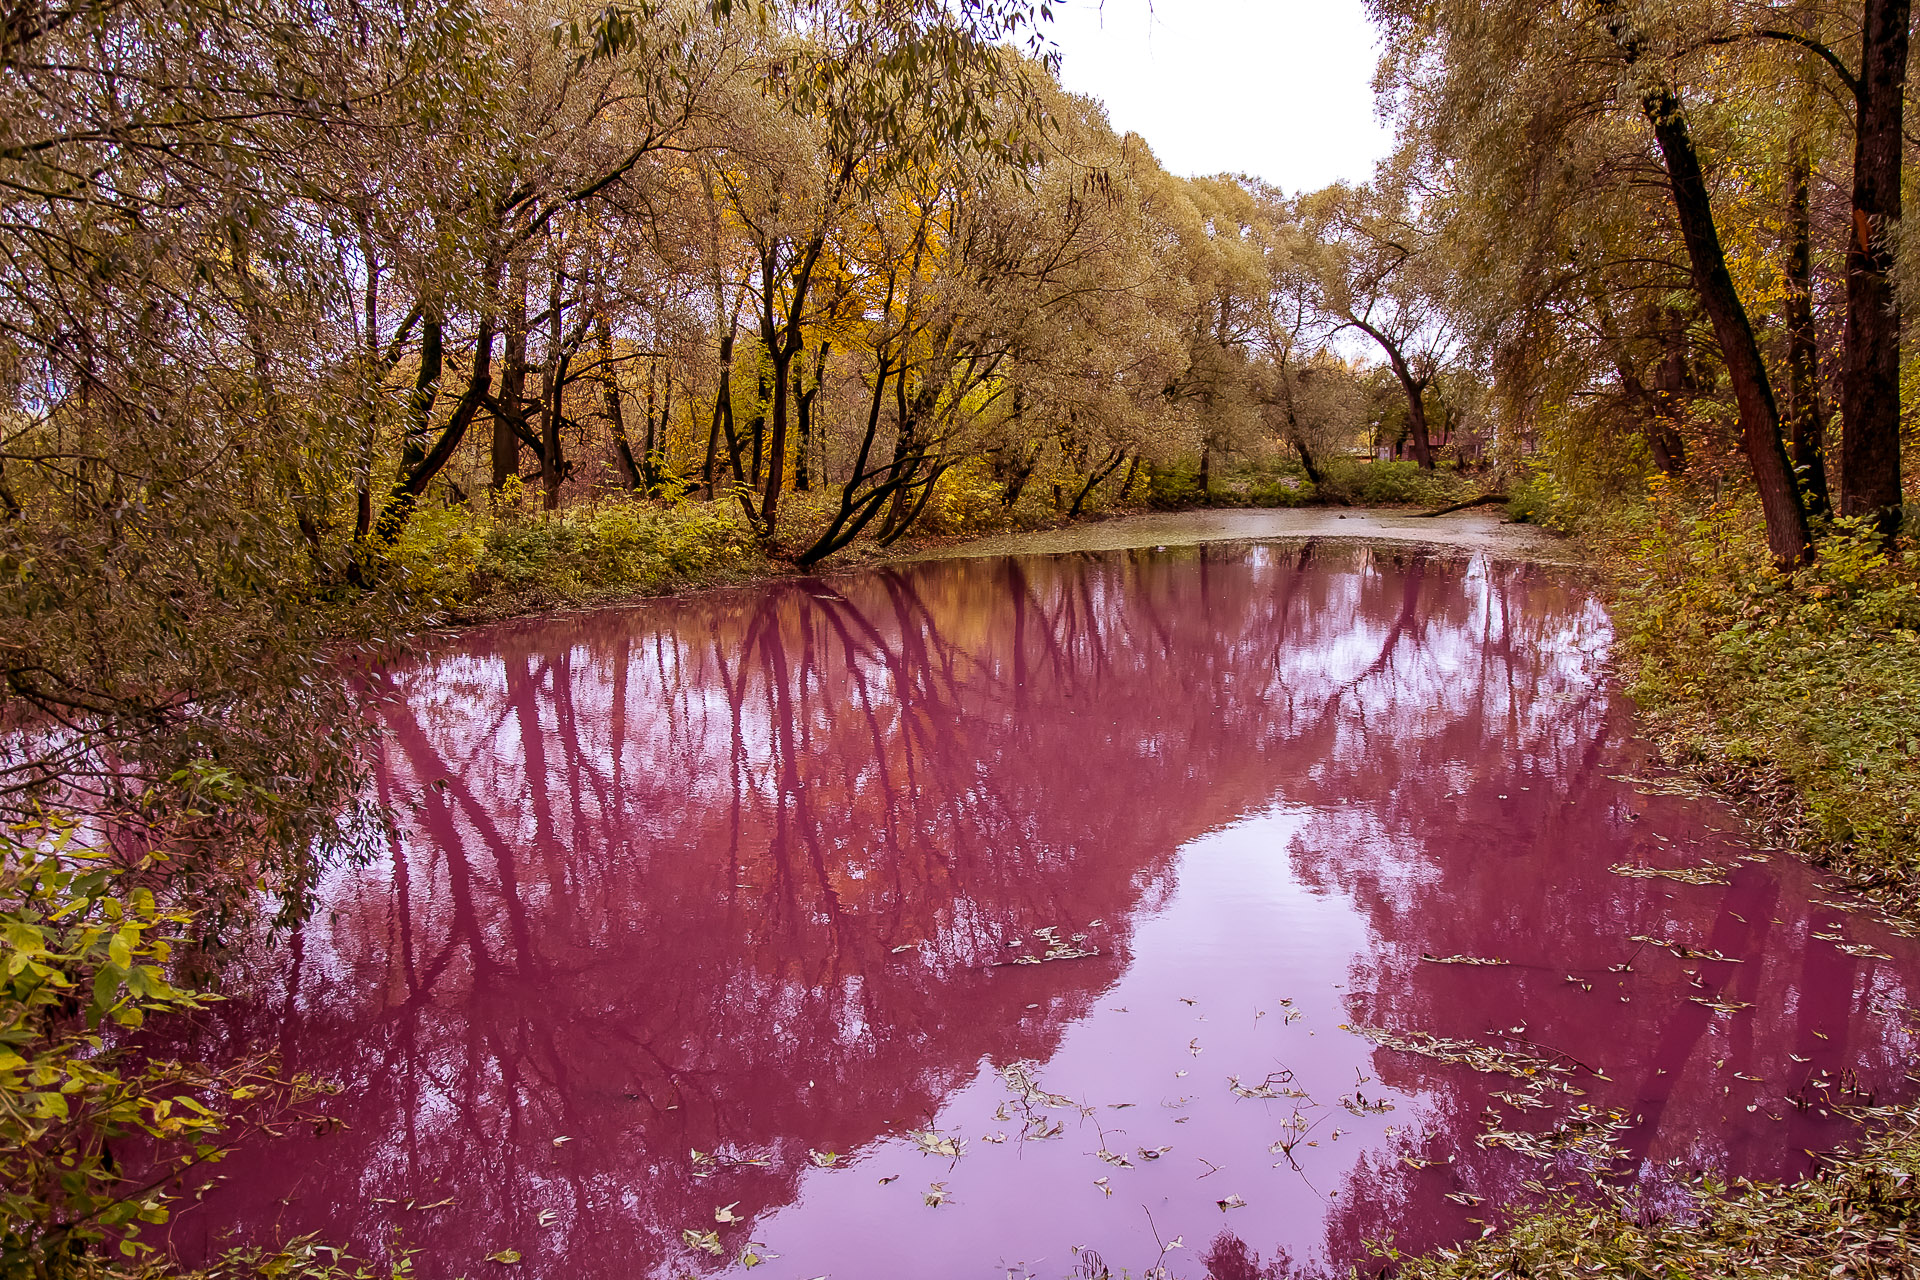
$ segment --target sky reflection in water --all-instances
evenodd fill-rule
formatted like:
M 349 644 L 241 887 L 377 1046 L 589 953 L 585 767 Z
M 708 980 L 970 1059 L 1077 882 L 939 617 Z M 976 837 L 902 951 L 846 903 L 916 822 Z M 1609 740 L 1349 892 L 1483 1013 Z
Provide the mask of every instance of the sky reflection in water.
M 1644 788 L 1627 706 L 1603 678 L 1607 618 L 1582 586 L 1541 567 L 1314 544 L 941 563 L 488 628 L 392 674 L 378 787 L 405 830 L 382 864 L 333 873 L 312 924 L 246 959 L 238 998 L 201 1029 L 203 1053 L 264 1047 L 345 1087 L 328 1108 L 346 1127 L 237 1155 L 173 1230 L 181 1253 L 314 1231 L 368 1250 L 404 1238 L 425 1280 L 511 1274 L 486 1255 L 516 1249 L 523 1277 L 707 1275 L 760 1256 L 767 1280 L 1087 1274 L 1082 1245 L 1138 1275 L 1162 1254 L 1173 1275 L 1198 1277 L 1217 1233 L 1229 1229 L 1265 1258 L 1344 1268 L 1376 1237 L 1419 1249 L 1478 1233 L 1498 1205 L 1603 1168 L 1656 1189 L 1668 1164 L 1788 1177 L 1847 1133 L 1829 1100 L 1904 1096 L 1911 942 L 1832 906 L 1799 863 L 1752 857 L 1718 807 Z M 1612 868 L 1697 868 L 1704 885 Z M 714 1232 L 721 1257 L 689 1244 L 685 1232 Z M 921 1148 L 964 1141 L 958 1160 Z

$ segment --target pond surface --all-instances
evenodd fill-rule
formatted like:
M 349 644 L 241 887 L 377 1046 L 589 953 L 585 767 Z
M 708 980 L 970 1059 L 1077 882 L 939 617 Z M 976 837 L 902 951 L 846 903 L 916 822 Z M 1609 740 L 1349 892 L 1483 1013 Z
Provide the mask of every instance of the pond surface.
M 173 1227 L 182 1254 L 312 1232 L 372 1252 L 400 1239 L 424 1280 L 755 1274 L 773 1279 L 1100 1275 L 1101 1267 L 1224 1280 L 1373 1262 L 1367 1240 L 1419 1250 L 1480 1233 L 1501 1205 L 1604 1176 L 1672 1205 L 1671 1180 L 1697 1169 L 1791 1177 L 1850 1132 L 1837 1106 L 1909 1096 L 1906 1016 L 1920 947 L 1829 897 L 1798 861 L 1753 852 L 1726 811 L 1653 778 L 1602 663 L 1611 637 L 1603 609 L 1574 577 L 1539 566 L 1324 542 L 940 562 L 471 631 L 386 677 L 378 792 L 401 826 L 384 859 L 331 873 L 312 922 L 245 957 L 236 998 L 199 1029 L 203 1053 L 266 1049 L 343 1087 L 324 1107 L 341 1125 L 234 1155 Z

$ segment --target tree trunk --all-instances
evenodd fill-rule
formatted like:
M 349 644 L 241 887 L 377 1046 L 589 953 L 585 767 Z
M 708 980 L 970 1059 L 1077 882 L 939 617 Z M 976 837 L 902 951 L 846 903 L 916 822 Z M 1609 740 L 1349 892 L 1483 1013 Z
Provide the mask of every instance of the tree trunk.
M 1865 0 L 1862 18 L 1862 47 L 1855 138 L 1853 217 L 1847 260 L 1848 301 L 1842 390 L 1841 515 L 1871 517 L 1886 538 L 1898 531 L 1902 498 L 1899 368 L 1901 309 L 1892 281 L 1893 237 L 1901 216 L 1903 101 L 1909 42 L 1910 0 Z
M 724 415 L 730 410 L 732 362 L 736 331 L 731 327 L 721 340 L 719 356 L 720 364 L 720 377 L 713 410 L 703 470 L 703 479 L 708 502 L 715 496 L 715 474 L 717 447 Z
M 795 341 L 783 344 L 772 352 L 772 404 L 770 408 L 771 427 L 767 450 L 767 468 L 762 503 L 762 536 L 770 543 L 775 537 L 779 504 L 784 484 L 789 422 L 791 372 L 798 343 L 798 332 L 792 335 Z
M 1391 367 L 1407 401 L 1407 439 L 1411 444 L 1417 464 L 1423 469 L 1433 470 L 1435 463 L 1429 439 L 1424 401 L 1424 392 L 1432 373 L 1415 379 L 1397 343 L 1381 331 L 1358 319 L 1348 322 L 1373 338 L 1387 356 Z
M 1825 418 L 1819 392 L 1817 330 L 1811 302 L 1811 244 L 1810 211 L 1811 156 L 1804 135 L 1795 140 L 1789 175 L 1786 326 L 1788 339 L 1788 415 L 1793 462 L 1810 515 L 1823 516 L 1829 509 L 1830 501 L 1823 454 Z
M 523 258 L 517 258 L 510 268 L 499 403 L 506 412 L 524 417 L 527 356 L 526 264 Z M 497 410 L 493 415 L 490 455 L 492 488 L 497 490 L 520 471 L 522 442 L 513 422 Z
M 543 509 L 551 511 L 558 508 L 561 480 L 560 423 L 564 396 L 562 274 L 557 263 L 552 266 L 548 303 L 548 349 L 542 384 L 541 476 L 543 496 Z
M 1686 319 L 1679 311 L 1669 308 L 1658 319 L 1656 327 L 1662 342 L 1662 359 L 1655 372 L 1652 396 L 1654 412 L 1649 434 L 1657 465 L 1667 475 L 1680 475 L 1687 467 L 1686 445 L 1677 425 L 1692 394 L 1692 381 L 1688 372 Z
M 626 426 L 618 381 L 614 373 L 612 344 L 609 326 L 603 316 L 596 321 L 596 337 L 605 410 L 608 417 L 625 488 L 637 491 L 643 487 L 643 475 L 634 458 Z M 651 434 L 651 407 L 649 407 L 649 434 Z M 652 391 L 650 382 L 649 397 Z
M 795 492 L 808 492 L 812 484 L 811 456 L 813 447 L 813 407 L 823 385 L 825 368 L 831 344 L 822 342 L 817 355 L 812 388 L 802 389 L 799 384 L 804 372 L 796 374 L 796 406 L 798 439 L 796 453 L 794 486 Z
M 1778 411 L 1750 322 L 1727 267 L 1702 170 L 1678 98 L 1662 83 L 1644 91 L 1642 105 L 1666 164 L 1677 219 L 1687 248 L 1697 291 L 1715 332 L 1735 395 L 1747 457 L 1764 511 L 1770 550 L 1780 566 L 1796 566 L 1811 557 L 1811 543 L 1805 513 L 1780 437 Z M 1637 44 L 1629 47 L 1629 62 L 1637 60 Z

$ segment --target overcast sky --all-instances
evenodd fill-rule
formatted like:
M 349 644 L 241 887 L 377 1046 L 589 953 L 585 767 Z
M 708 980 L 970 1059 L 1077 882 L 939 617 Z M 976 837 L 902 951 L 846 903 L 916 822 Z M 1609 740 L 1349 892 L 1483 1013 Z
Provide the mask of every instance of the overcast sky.
M 1057 5 L 1051 34 L 1062 55 L 1061 78 L 1068 89 L 1104 100 L 1116 130 L 1141 133 L 1167 170 L 1185 176 L 1229 172 L 1253 173 L 1293 193 L 1341 180 L 1365 181 L 1390 147 L 1390 132 L 1375 119 L 1370 83 L 1377 55 L 1375 35 L 1358 0 L 1104 0 L 1065 0 Z

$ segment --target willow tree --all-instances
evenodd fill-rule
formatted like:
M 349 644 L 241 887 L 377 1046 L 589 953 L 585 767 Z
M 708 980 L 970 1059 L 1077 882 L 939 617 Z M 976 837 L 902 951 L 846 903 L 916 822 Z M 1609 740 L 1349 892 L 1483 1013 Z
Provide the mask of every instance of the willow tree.
M 1421 205 L 1404 169 L 1388 168 L 1375 184 L 1358 188 L 1340 183 L 1302 199 L 1300 214 L 1315 245 L 1318 309 L 1326 316 L 1329 331 L 1356 330 L 1380 349 L 1405 399 L 1410 443 L 1419 466 L 1430 470 L 1436 465 L 1426 411 L 1427 392 L 1457 345 L 1451 286 L 1437 228 Z
M 1746 57 L 1774 57 L 1792 42 L 1767 38 L 1707 5 L 1597 3 L 1566 8 L 1450 4 L 1418 7 L 1385 0 L 1373 7 L 1389 28 L 1391 49 L 1386 76 L 1407 112 L 1433 171 L 1489 219 L 1500 215 L 1498 200 L 1507 196 L 1522 228 L 1538 227 L 1560 206 L 1581 202 L 1566 181 L 1574 172 L 1607 186 L 1629 182 L 1623 175 L 1654 159 L 1666 197 L 1657 210 L 1643 204 L 1637 220 L 1645 238 L 1679 242 L 1694 303 L 1708 320 L 1740 426 L 1743 451 L 1766 518 L 1769 547 L 1781 564 L 1799 563 L 1812 552 L 1803 501 L 1781 441 L 1781 415 L 1751 314 L 1730 266 L 1722 220 L 1726 184 L 1707 159 L 1738 146 L 1738 134 L 1722 127 L 1718 103 L 1739 104 Z M 1702 146 L 1703 119 L 1720 145 Z

